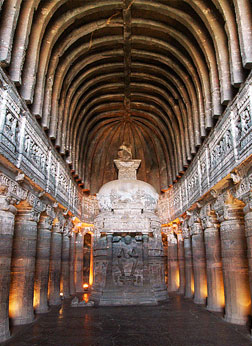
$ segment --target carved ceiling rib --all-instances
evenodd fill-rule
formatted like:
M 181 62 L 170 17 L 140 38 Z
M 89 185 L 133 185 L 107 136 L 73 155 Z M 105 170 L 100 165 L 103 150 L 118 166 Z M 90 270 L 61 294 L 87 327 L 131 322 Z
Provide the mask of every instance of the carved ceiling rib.
M 102 184 L 116 177 L 113 161 L 118 147 L 123 141 L 129 141 L 134 155 L 138 156 L 143 162 L 139 170 L 139 178 L 155 185 L 158 191 L 165 190 L 177 181 L 187 168 L 205 137 L 245 79 L 252 62 L 252 47 L 247 43 L 252 41 L 252 33 L 249 29 L 251 21 L 251 0 L 88 0 L 84 2 L 80 0 L 5 0 L 0 2 L 0 61 L 47 135 L 70 167 L 73 175 L 84 189 L 96 193 Z

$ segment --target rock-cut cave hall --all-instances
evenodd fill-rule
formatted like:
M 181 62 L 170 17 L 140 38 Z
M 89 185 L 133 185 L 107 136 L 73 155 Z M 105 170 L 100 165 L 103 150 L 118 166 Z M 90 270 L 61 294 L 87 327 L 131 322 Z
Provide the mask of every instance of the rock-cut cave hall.
M 252 0 L 0 0 L 0 343 L 11 345 L 137 346 L 200 345 L 250 345 L 252 340 L 252 112 Z

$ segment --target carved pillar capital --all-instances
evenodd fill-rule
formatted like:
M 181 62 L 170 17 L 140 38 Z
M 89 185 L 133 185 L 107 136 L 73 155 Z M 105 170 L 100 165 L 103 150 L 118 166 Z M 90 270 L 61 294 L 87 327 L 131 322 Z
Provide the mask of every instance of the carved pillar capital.
M 231 191 L 230 190 L 226 190 L 217 196 L 215 203 L 214 201 L 213 205 L 212 203 L 213 209 L 216 213 L 218 221 L 222 222 L 226 220 L 235 220 L 240 212 L 244 208 L 245 204 L 244 202 L 234 197 Z
M 243 209 L 244 213 L 246 214 L 252 212 L 252 191 L 250 191 L 247 193 L 243 196 L 242 196 L 241 200 L 245 203 L 245 205 Z
M 19 184 L 19 183 L 12 179 L 2 173 L 0 173 L 0 208 L 4 211 L 9 211 L 15 213 L 16 213 L 16 207 L 15 209 L 14 204 L 16 205 L 20 203 L 20 201 L 25 200 L 27 197 L 28 191 L 22 188 Z
M 37 196 L 30 192 L 28 192 L 27 197 L 25 200 L 21 201 L 18 205 L 18 210 L 21 214 L 19 216 L 26 219 L 31 221 L 38 222 L 40 218 L 40 214 L 46 210 L 46 206 Z
M 201 221 L 200 219 L 198 210 L 193 212 L 188 221 L 189 231 L 190 229 L 190 234 L 191 236 L 199 234 L 201 234 L 203 230 L 202 229 Z
M 219 227 L 219 225 L 215 211 L 213 210 L 210 202 L 204 205 L 203 205 L 200 211 L 199 215 L 203 229 L 211 228 L 217 230 Z
M 182 230 L 182 234 L 184 239 L 189 239 L 190 237 L 190 232 L 188 223 L 188 219 L 184 219 L 181 224 L 182 226 L 181 225 Z
M 65 223 L 64 226 L 63 232 L 63 236 L 71 237 L 71 235 L 73 228 L 73 223 L 71 218 L 67 218 Z

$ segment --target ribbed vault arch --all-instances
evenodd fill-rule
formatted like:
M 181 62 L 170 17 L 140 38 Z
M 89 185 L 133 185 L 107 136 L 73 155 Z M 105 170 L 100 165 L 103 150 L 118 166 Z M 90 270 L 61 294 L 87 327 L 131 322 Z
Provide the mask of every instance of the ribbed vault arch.
M 207 134 L 244 81 L 252 64 L 251 0 L 92 0 L 84 2 L 80 0 L 2 0 L 0 4 L 0 63 L 17 87 L 20 94 L 28 104 L 32 113 L 67 163 L 74 177 L 85 190 L 96 193 L 102 184 L 117 177 L 113 162 L 119 146 L 124 141 L 131 144 L 134 156 L 142 160 L 138 177 L 154 185 L 158 191 L 165 190 L 181 177 Z

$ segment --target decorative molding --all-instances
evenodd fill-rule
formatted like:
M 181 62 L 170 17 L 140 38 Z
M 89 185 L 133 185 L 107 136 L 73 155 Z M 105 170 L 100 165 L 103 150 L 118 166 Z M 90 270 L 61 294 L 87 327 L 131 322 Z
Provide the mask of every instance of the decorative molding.
M 228 106 L 214 128 L 204 142 L 185 173 L 180 180 L 159 198 L 158 211 L 162 224 L 168 224 L 193 207 L 200 198 L 210 192 L 213 198 L 217 198 L 218 192 L 216 186 L 222 179 L 227 178 L 232 182 L 235 197 L 241 196 L 248 188 L 250 179 L 252 184 L 252 172 L 250 177 L 243 178 L 244 174 L 240 172 L 239 167 L 244 165 L 245 160 L 247 169 L 251 168 L 252 146 L 252 72 L 234 99 Z

